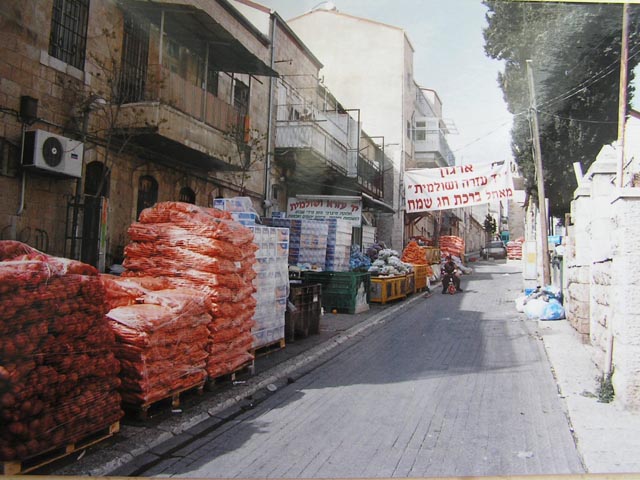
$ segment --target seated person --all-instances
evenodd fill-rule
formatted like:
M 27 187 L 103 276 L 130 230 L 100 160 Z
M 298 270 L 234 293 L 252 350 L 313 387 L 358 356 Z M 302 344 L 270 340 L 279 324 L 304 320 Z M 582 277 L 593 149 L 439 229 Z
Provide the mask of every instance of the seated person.
M 463 291 L 460 287 L 460 276 L 457 268 L 455 264 L 452 259 L 451 255 L 446 256 L 446 262 L 444 263 L 442 268 L 443 272 L 442 284 L 443 288 L 442 292 L 443 294 L 447 293 L 446 288 L 448 284 L 447 277 L 451 277 L 455 286 L 457 291 L 461 292 Z

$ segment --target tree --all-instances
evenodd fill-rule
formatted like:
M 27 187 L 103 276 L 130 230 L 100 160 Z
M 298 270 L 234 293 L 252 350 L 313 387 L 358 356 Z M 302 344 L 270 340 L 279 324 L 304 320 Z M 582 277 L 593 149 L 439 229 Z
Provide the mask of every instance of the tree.
M 617 133 L 619 67 L 622 11 L 620 5 L 532 2 L 518 2 L 499 0 L 483 0 L 488 9 L 487 18 L 488 26 L 484 29 L 485 51 L 488 56 L 505 62 L 504 70 L 497 77 L 509 110 L 514 116 L 512 131 L 512 149 L 515 160 L 525 180 L 527 193 L 536 201 L 536 182 L 532 151 L 532 140 L 528 116 L 529 100 L 526 72 L 526 60 L 531 59 L 535 69 L 537 108 L 539 117 L 541 150 L 544 168 L 545 191 L 550 201 L 550 214 L 561 217 L 569 210 L 571 198 L 577 185 L 573 169 L 573 162 L 580 162 L 585 169 L 591 165 L 602 147 L 616 139 Z M 633 5 L 630 9 L 629 45 L 632 52 L 640 45 L 640 8 Z M 637 56 L 629 55 L 629 101 L 632 97 L 633 69 L 638 62 Z
M 226 175 L 227 179 L 237 190 L 240 196 L 245 195 L 246 183 L 254 171 L 264 172 L 264 168 L 256 169 L 255 167 L 265 160 L 265 147 L 266 135 L 255 129 L 246 129 L 242 126 L 238 125 L 230 125 L 224 136 L 233 144 L 235 148 L 234 158 L 230 161 L 234 168 L 234 172 Z
M 488 239 L 489 238 L 493 238 L 493 236 L 497 230 L 497 225 L 496 221 L 491 214 L 487 214 L 484 221 L 484 229 L 487 234 Z

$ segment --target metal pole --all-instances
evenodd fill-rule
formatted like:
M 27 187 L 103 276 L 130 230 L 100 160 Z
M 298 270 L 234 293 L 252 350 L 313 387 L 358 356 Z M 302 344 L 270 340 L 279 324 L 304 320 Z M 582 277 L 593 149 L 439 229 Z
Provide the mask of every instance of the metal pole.
M 539 131 L 535 92 L 531 60 L 526 60 L 530 97 L 530 111 L 533 129 L 534 156 L 538 196 L 538 202 L 541 230 L 540 235 L 543 271 L 542 283 L 546 285 L 550 284 L 550 263 L 548 245 L 548 224 L 545 193 L 544 186 L 544 179 L 539 135 Z
M 267 122 L 267 139 L 264 176 L 264 186 L 263 184 L 264 194 L 263 213 L 265 217 L 272 206 L 267 203 L 271 197 L 271 168 L 273 152 L 272 153 L 273 143 L 272 137 L 273 133 L 273 116 L 274 102 L 273 98 L 274 94 L 274 79 L 271 75 L 269 78 L 269 92 L 267 113 L 268 117 Z M 277 23 L 277 18 L 274 11 L 272 14 L 271 31 L 270 68 L 273 69 L 275 64 L 275 47 Z
M 209 52 L 210 44 L 206 41 L 205 53 L 204 76 L 203 89 L 202 87 L 203 92 L 202 109 L 201 107 L 202 112 L 202 116 L 201 120 L 206 124 L 207 116 L 206 118 L 207 112 L 207 107 L 208 85 L 209 58 Z
M 75 192 L 72 214 L 72 233 L 70 251 L 70 258 L 77 260 L 80 260 L 80 255 L 77 251 L 79 236 L 79 211 L 84 185 L 83 179 L 85 172 L 84 166 L 87 136 L 90 111 L 91 111 L 90 98 L 89 102 L 86 106 L 83 111 L 82 136 L 83 151 L 82 154 L 82 169 L 80 178 L 76 179 Z
M 617 180 L 616 185 L 623 188 L 624 167 L 625 157 L 624 153 L 625 133 L 626 110 L 627 104 L 627 93 L 628 71 L 627 65 L 628 61 L 628 30 L 629 26 L 628 9 L 628 3 L 624 2 L 623 8 L 621 46 L 620 74 L 619 87 L 618 129 L 618 137 L 617 141 L 619 150 L 619 159 L 617 167 Z
M 616 170 L 616 186 L 622 188 L 624 185 L 623 178 L 625 157 L 624 153 L 627 92 L 628 35 L 628 5 L 625 1 L 623 8 L 621 42 L 621 52 L 620 69 L 619 92 L 618 129 L 618 138 L 617 140 L 619 152 L 618 162 Z M 613 373 L 614 365 L 614 349 L 615 337 L 614 330 L 615 315 L 611 318 L 611 322 L 608 326 L 608 339 L 605 353 L 604 372 L 607 377 Z

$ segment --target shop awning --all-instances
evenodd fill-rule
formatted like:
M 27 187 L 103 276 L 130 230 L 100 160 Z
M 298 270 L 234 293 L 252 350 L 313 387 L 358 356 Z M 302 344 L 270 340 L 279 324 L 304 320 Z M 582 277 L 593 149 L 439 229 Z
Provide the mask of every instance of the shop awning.
M 392 207 L 385 203 L 372 197 L 368 194 L 362 193 L 362 197 L 363 205 L 374 210 L 378 210 L 385 213 L 397 213 Z
M 210 64 L 214 70 L 231 73 L 241 73 L 260 76 L 278 76 L 277 72 L 272 69 L 253 53 L 249 50 L 218 22 L 205 11 L 193 5 L 147 0 L 121 0 L 120 4 L 123 9 L 135 15 L 148 20 L 159 27 L 163 23 L 164 31 L 167 37 L 190 49 L 203 55 L 209 44 L 210 58 Z M 164 11 L 164 23 L 162 20 Z

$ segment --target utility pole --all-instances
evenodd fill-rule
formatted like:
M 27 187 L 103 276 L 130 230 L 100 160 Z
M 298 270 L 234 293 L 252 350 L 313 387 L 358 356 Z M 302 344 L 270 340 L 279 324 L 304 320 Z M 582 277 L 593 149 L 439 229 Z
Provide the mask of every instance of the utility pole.
M 533 130 L 534 159 L 535 163 L 538 198 L 538 202 L 541 230 L 540 234 L 541 240 L 541 245 L 543 272 L 542 282 L 543 286 L 550 284 L 550 262 L 548 246 L 548 223 L 544 185 L 544 181 L 539 134 L 538 118 L 531 60 L 526 60 L 530 97 L 530 112 Z
M 617 140 L 619 152 L 619 159 L 616 174 L 617 179 L 616 186 L 623 187 L 624 166 L 625 158 L 624 152 L 627 97 L 628 67 L 627 69 L 628 57 L 628 31 L 629 25 L 628 8 L 628 4 L 626 1 L 623 6 L 621 46 L 620 74 L 619 89 L 618 127 L 618 136 Z
M 615 185 L 621 189 L 624 185 L 624 173 L 625 153 L 624 155 L 627 97 L 627 90 L 628 74 L 627 70 L 628 56 L 628 31 L 629 27 L 628 4 L 625 0 L 623 5 L 622 20 L 621 46 L 619 92 L 618 125 L 618 136 L 617 140 L 618 152 L 618 159 L 616 171 L 616 181 Z M 604 374 L 608 377 L 613 374 L 614 366 L 614 348 L 615 336 L 614 331 L 615 314 L 610 320 L 610 324 L 608 327 L 608 338 L 605 351 L 604 370 Z

